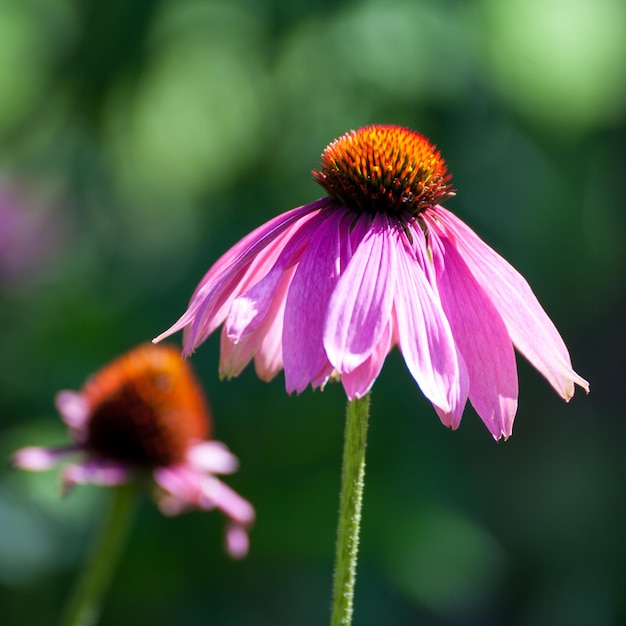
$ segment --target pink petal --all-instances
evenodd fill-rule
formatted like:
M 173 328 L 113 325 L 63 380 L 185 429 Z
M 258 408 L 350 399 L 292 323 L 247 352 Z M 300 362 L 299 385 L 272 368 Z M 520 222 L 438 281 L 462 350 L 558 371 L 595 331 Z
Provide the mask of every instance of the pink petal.
M 233 301 L 261 280 L 272 268 L 286 246 L 290 243 L 293 233 L 299 230 L 308 221 L 313 218 L 315 214 L 308 214 L 295 223 L 290 225 L 250 259 L 248 264 L 241 271 L 230 274 L 227 272 L 223 275 L 228 279 L 219 281 L 217 286 L 213 291 L 203 292 L 194 297 L 198 303 L 192 323 L 185 331 L 184 340 L 184 345 L 189 347 L 190 351 L 207 337 L 224 321 L 231 310 Z M 189 307 L 193 308 L 195 300 Z
M 187 508 L 192 506 L 196 506 L 200 490 L 199 483 L 200 483 L 199 472 L 189 472 L 185 466 L 166 466 L 154 468 L 153 475 L 156 484 L 162 488 L 167 494 L 159 497 L 158 502 L 159 509 L 166 515 L 171 516 L 178 515 Z
M 63 470 L 62 477 L 64 487 L 64 491 L 66 491 L 75 484 L 93 484 L 105 487 L 117 486 L 125 483 L 129 480 L 131 471 L 129 467 L 125 464 L 109 460 L 91 458 L 80 464 L 67 465 Z
M 397 324 L 396 329 L 399 346 L 408 368 L 426 397 L 441 411 L 440 416 L 446 425 L 455 427 L 460 419 L 467 396 L 467 377 L 461 370 L 450 326 L 438 298 L 427 281 L 423 270 L 419 265 L 403 231 L 395 232 L 396 244 L 392 247 L 390 272 L 396 276 L 396 283 L 394 305 Z M 425 246 L 423 235 L 417 226 L 412 232 L 413 240 L 418 240 Z
M 270 325 L 265 330 L 263 339 L 255 358 L 255 372 L 261 380 L 268 382 L 274 378 L 279 371 L 283 368 L 282 351 L 282 340 L 284 313 L 286 299 L 282 299 L 279 307 L 274 315 Z
M 237 457 L 229 451 L 225 444 L 214 440 L 209 441 L 202 441 L 192 445 L 187 452 L 187 460 L 195 467 L 211 473 L 220 474 L 229 474 L 234 472 L 238 469 L 239 463 Z
M 252 320 L 253 330 L 249 331 L 248 328 L 238 329 L 231 332 L 241 332 L 241 336 L 237 340 L 228 336 L 228 324 L 224 327 L 221 337 L 220 362 L 220 378 L 231 378 L 238 375 L 253 357 L 255 357 L 255 370 L 260 379 L 269 382 L 282 368 L 282 339 L 283 321 L 286 297 L 296 266 L 285 269 L 275 290 L 268 309 L 263 312 L 263 319 L 258 324 Z
M 496 440 L 503 436 L 510 437 L 517 404 L 518 390 L 515 357 L 512 343 L 505 326 L 497 311 L 484 291 L 478 284 L 449 239 L 443 237 L 439 245 L 433 245 L 437 268 L 437 282 L 443 307 L 451 326 L 455 341 L 463 356 L 469 375 L 469 398 L 475 409 Z M 431 240 L 437 239 L 436 234 L 431 234 Z
M 321 215 L 299 226 L 296 231 L 291 231 L 289 240 L 274 260 L 273 264 L 266 273 L 259 275 L 251 288 L 244 292 L 233 301 L 225 324 L 228 337 L 238 342 L 244 335 L 255 332 L 266 318 L 278 292 L 284 299 L 290 280 L 285 283 L 284 274 L 300 261 L 308 245 L 311 238 L 324 220 L 325 216 Z
M 165 514 L 175 515 L 190 507 L 195 507 L 207 510 L 218 508 L 237 524 L 247 526 L 253 522 L 255 517 L 254 509 L 250 503 L 221 481 L 211 475 L 187 465 L 180 465 L 156 468 L 153 473 L 155 482 L 169 494 L 160 499 L 159 506 Z
M 78 433 L 83 432 L 90 417 L 90 410 L 89 405 L 85 397 L 79 392 L 64 390 L 57 393 L 55 397 L 55 405 L 64 422 L 72 429 Z
M 201 506 L 217 507 L 231 519 L 241 525 L 249 525 L 254 521 L 255 515 L 254 509 L 250 503 L 221 481 L 214 477 L 208 476 L 203 479 L 201 488 L 203 497 Z
M 74 445 L 59 448 L 29 447 L 22 448 L 14 453 L 11 458 L 11 462 L 14 467 L 24 470 L 33 471 L 44 471 L 49 469 L 55 465 L 61 458 L 72 452 L 79 450 L 80 448 Z
M 227 524 L 225 537 L 226 541 L 226 548 L 227 552 L 231 558 L 238 559 L 242 559 L 248 554 L 249 548 L 249 539 L 245 527 L 235 524 Z
M 374 348 L 370 356 L 360 365 L 352 371 L 341 375 L 341 381 L 348 399 L 352 400 L 356 398 L 360 398 L 370 391 L 382 368 L 387 355 L 390 351 L 392 334 L 391 323 L 388 323 L 378 343 Z
M 315 389 L 319 388 L 323 390 L 325 386 L 329 381 L 333 375 L 336 371 L 331 364 L 327 360 L 325 362 L 317 373 L 312 378 L 310 382 L 312 388 Z
M 589 384 L 572 369 L 569 353 L 559 333 L 539 303 L 527 282 L 513 267 L 486 244 L 466 225 L 454 215 L 441 207 L 437 207 L 435 212 L 427 217 L 433 226 L 440 229 L 437 219 L 443 223 L 443 231 L 453 239 L 456 247 L 474 276 L 491 300 L 504 322 L 515 346 L 538 370 L 564 399 L 569 400 L 574 394 L 574 382 L 589 392 Z
M 367 360 L 381 340 L 383 333 L 388 326 L 393 302 L 393 278 L 390 274 L 391 240 L 388 218 L 384 215 L 377 214 L 339 279 L 330 299 L 324 330 L 324 346 L 329 360 L 341 375 L 352 371 Z
M 228 271 L 241 260 L 241 258 L 247 255 L 248 249 L 261 243 L 261 248 L 269 245 L 287 228 L 303 217 L 323 207 L 328 203 L 327 198 L 319 201 L 290 210 L 271 219 L 246 235 L 218 259 L 205 275 L 192 295 L 192 299 L 223 273 Z
M 233 302 L 221 336 L 220 365 L 220 377 L 231 378 L 238 375 L 260 349 L 269 332 L 275 333 L 274 338 L 280 341 L 280 363 L 282 367 L 282 321 L 287 293 L 296 268 L 295 265 L 300 259 L 311 235 L 319 223 L 319 219 L 311 219 L 296 232 L 292 233 L 292 237 L 278 257 L 268 274 L 242 295 L 236 298 Z
M 250 334 L 237 343 L 227 336 L 227 331 L 224 325 L 220 334 L 220 349 L 219 376 L 221 380 L 225 379 L 229 380 L 239 375 L 245 368 L 253 357 L 258 348 L 258 334 Z
M 435 411 L 444 425 L 454 430 L 459 427 L 468 397 L 469 391 L 469 377 L 466 365 L 458 346 L 454 340 L 454 347 L 459 369 L 459 387 L 452 389 L 452 409 L 445 409 L 434 404 Z M 412 248 L 416 256 L 418 264 L 423 271 L 436 297 L 438 303 L 443 308 L 437 282 L 437 275 L 431 247 L 433 240 L 432 233 L 429 233 L 429 239 L 427 245 L 421 228 L 416 222 L 412 222 L 410 230 L 414 231 L 411 239 L 412 243 Z M 415 231 L 416 226 L 419 230 Z
M 326 218 L 311 237 L 307 248 L 300 262 L 292 280 L 287 297 L 283 324 L 283 356 L 286 388 L 289 393 L 303 391 L 310 382 L 328 368 L 329 364 L 323 345 L 323 335 L 324 323 L 329 300 L 338 277 L 341 246 L 341 239 L 345 231 L 340 227 L 348 215 L 347 210 L 326 211 Z
M 361 215 L 356 221 L 352 218 L 348 227 L 350 238 L 344 238 L 347 244 L 347 248 L 342 250 L 342 258 L 345 258 L 346 266 L 349 261 L 364 237 L 370 232 L 372 224 L 372 216 L 368 215 Z
M 329 204 L 329 198 L 324 198 L 316 202 L 291 210 L 274 218 L 250 233 L 231 248 L 209 269 L 193 293 L 188 309 L 174 325 L 152 341 L 157 342 L 188 326 L 193 325 L 189 340 L 186 344 L 185 352 L 189 353 L 211 333 L 222 321 L 227 312 L 230 297 L 235 298 L 234 288 L 243 277 L 248 267 L 259 253 L 292 224 Z

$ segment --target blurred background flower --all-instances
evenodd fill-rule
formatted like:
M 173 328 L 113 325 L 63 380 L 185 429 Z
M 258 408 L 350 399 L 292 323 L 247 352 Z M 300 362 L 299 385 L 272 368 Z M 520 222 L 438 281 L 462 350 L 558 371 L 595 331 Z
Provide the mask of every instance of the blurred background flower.
M 233 473 L 238 467 L 238 460 L 223 443 L 212 439 L 212 417 L 204 396 L 190 366 L 172 345 L 156 346 L 147 342 L 118 357 L 89 377 L 79 392 L 66 390 L 56 393 L 55 404 L 69 432 L 69 444 L 52 447 L 27 446 L 13 453 L 12 463 L 17 469 L 44 472 L 63 460 L 62 491 L 67 494 L 76 484 L 92 484 L 104 487 L 114 487 L 134 481 L 152 485 L 159 508 L 165 515 L 176 515 L 188 509 L 219 510 L 227 517 L 225 545 L 230 556 L 240 559 L 247 554 L 249 546 L 247 532 L 254 520 L 253 506 L 215 476 Z
M 564 404 L 523 360 L 518 361 L 521 397 L 514 439 L 498 446 L 485 436 L 477 419 L 463 420 L 460 437 L 415 414 L 430 411 L 397 352 L 391 354 L 373 393 L 366 510 L 354 622 L 366 626 L 385 624 L 615 624 L 626 619 L 623 475 L 622 356 L 625 350 L 624 144 L 626 91 L 626 5 L 620 0 L 445 0 L 371 0 L 294 2 L 290 0 L 109 0 L 3 0 L 0 4 L 0 166 L 5 177 L 29 189 L 53 189 L 53 222 L 68 224 L 59 251 L 34 265 L 45 266 L 45 278 L 18 289 L 0 287 L 0 448 L 6 455 L 30 442 L 55 443 L 64 437 L 50 401 L 56 389 L 80 385 L 84 376 L 132 345 L 153 337 L 176 318 L 207 266 L 244 234 L 276 214 L 321 196 L 309 174 L 329 140 L 368 123 L 397 123 L 425 133 L 444 154 L 459 194 L 447 205 L 525 275 L 566 340 L 575 364 L 593 384 L 593 393 Z M 192 359 L 211 400 L 220 436 L 239 455 L 243 469 L 228 484 L 254 502 L 257 513 L 253 548 L 244 566 L 232 564 L 209 535 L 220 533 L 218 517 L 191 513 L 168 521 L 149 509 L 140 511 L 142 534 L 131 546 L 101 624 L 288 625 L 316 626 L 327 621 L 343 420 L 318 419 L 344 405 L 340 388 L 285 398 L 283 380 L 261 384 L 250 368 L 230 384 L 217 382 L 218 338 L 214 337 Z M 49 475 L 4 471 L 0 473 L 0 601 L 3 624 L 48 625 L 74 575 L 100 503 L 98 490 L 84 487 L 68 502 L 58 502 Z
M 0 176 L 0 289 L 9 291 L 29 287 L 35 282 L 48 274 L 61 250 L 68 225 L 63 214 L 51 199 L 44 200 L 43 189 L 39 191 L 33 187 L 27 188 Z

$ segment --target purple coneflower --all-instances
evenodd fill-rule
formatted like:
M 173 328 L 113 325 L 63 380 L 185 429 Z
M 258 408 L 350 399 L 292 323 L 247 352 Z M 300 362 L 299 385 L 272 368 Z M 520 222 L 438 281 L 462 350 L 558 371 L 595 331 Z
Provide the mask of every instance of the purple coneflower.
M 453 192 L 444 159 L 427 139 L 410 129 L 389 125 L 373 125 L 349 132 L 330 144 L 322 154 L 321 168 L 312 177 L 326 190 L 328 196 L 280 215 L 250 233 L 225 253 L 203 277 L 182 317 L 155 342 L 185 328 L 184 355 L 188 355 L 222 323 L 220 375 L 234 377 L 254 358 L 257 375 L 268 381 L 283 368 L 288 393 L 324 386 L 331 377 L 339 377 L 349 400 L 363 397 L 372 387 L 390 350 L 397 344 L 411 373 L 445 425 L 457 429 L 468 398 L 496 440 L 510 435 L 517 406 L 518 387 L 514 347 L 526 357 L 566 401 L 572 397 L 576 383 L 588 391 L 588 383 L 573 371 L 566 345 L 523 277 L 465 224 L 441 205 Z
M 15 452 L 13 465 L 26 470 L 46 470 L 58 460 L 72 453 L 82 452 L 83 460 L 64 466 L 63 481 L 65 490 L 76 484 L 93 483 L 104 487 L 125 484 L 135 472 L 151 472 L 157 489 L 157 501 L 163 513 L 173 515 L 189 508 L 220 509 L 229 520 L 226 535 L 227 551 L 235 558 L 244 557 L 248 549 L 247 529 L 255 519 L 253 506 L 213 475 L 235 472 L 238 464 L 236 457 L 222 443 L 209 439 L 211 426 L 209 409 L 203 394 L 188 364 L 184 362 L 176 348 L 146 344 L 136 348 L 107 365 L 88 380 L 80 392 L 62 391 L 56 396 L 56 404 L 64 422 L 68 425 L 73 444 L 60 448 L 29 447 Z
M 68 231 L 67 215 L 53 205 L 47 206 L 40 203 L 34 186 L 25 184 L 6 178 L 0 174 L 0 288 L 15 289 L 35 280 L 49 270 L 55 257 L 61 250 Z

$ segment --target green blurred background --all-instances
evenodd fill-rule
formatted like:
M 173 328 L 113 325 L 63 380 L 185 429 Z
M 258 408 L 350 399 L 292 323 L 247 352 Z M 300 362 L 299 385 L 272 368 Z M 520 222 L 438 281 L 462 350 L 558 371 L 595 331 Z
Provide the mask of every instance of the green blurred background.
M 520 402 L 513 438 L 496 444 L 469 406 L 458 432 L 445 430 L 411 378 L 396 350 L 389 357 L 373 392 L 362 544 L 354 626 L 427 625 L 599 626 L 626 623 L 624 354 L 626 3 L 622 0 L 356 0 L 343 2 L 290 0 L 0 0 L 0 451 L 5 459 L 19 446 L 67 441 L 51 400 L 58 389 L 80 387 L 86 376 L 123 351 L 160 333 L 179 316 L 202 273 L 237 239 L 270 217 L 323 195 L 309 176 L 326 144 L 349 129 L 381 121 L 418 129 L 438 145 L 452 172 L 459 195 L 447 204 L 527 277 L 569 346 L 576 369 L 593 385 L 566 405 L 525 361 L 519 358 Z M 281 375 L 269 385 L 257 380 L 251 368 L 229 383 L 217 380 L 219 338 L 215 335 L 191 358 L 213 406 L 216 435 L 241 458 L 241 470 L 227 481 L 256 506 L 258 516 L 247 560 L 233 563 L 222 552 L 222 518 L 215 513 L 192 513 L 166 520 L 145 500 L 102 616 L 102 625 L 318 626 L 328 621 L 345 397 L 338 385 L 288 398 Z M 29 475 L 0 469 L 0 622 L 4 626 L 53 624 L 108 504 L 108 491 L 84 486 L 60 500 L 58 471 Z

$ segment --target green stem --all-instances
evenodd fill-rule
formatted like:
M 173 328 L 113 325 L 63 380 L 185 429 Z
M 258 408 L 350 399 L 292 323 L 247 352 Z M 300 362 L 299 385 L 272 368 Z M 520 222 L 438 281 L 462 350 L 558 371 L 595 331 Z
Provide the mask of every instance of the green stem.
M 363 398 L 348 402 L 346 413 L 346 422 L 342 474 L 339 518 L 336 549 L 332 607 L 331 626 L 349 626 L 352 621 L 354 590 L 356 574 L 365 470 L 365 456 L 370 399 L 368 394 Z
M 135 499 L 134 486 L 130 484 L 115 488 L 111 510 L 108 519 L 105 521 L 101 535 L 90 558 L 87 562 L 74 590 L 60 624 L 62 626 L 91 626 L 97 623 L 101 609 L 102 599 L 109 585 L 130 528 L 135 508 Z

